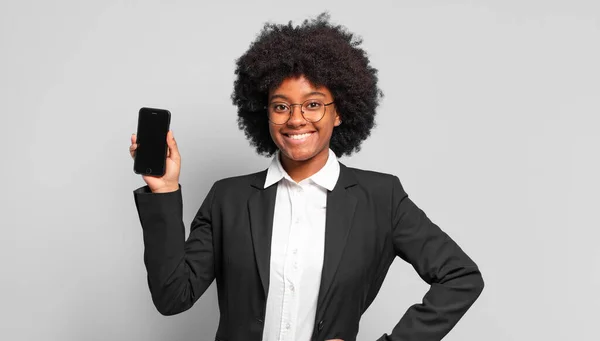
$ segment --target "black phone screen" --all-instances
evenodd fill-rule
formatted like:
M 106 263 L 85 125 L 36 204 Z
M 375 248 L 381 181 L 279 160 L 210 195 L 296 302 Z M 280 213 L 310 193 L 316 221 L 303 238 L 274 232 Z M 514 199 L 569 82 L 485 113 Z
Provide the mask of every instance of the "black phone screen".
M 137 134 L 137 146 L 134 163 L 134 172 L 138 174 L 163 176 L 166 170 L 166 164 L 167 148 L 166 137 L 169 130 L 170 120 L 170 114 L 169 110 L 150 108 L 141 108 L 139 112 Z

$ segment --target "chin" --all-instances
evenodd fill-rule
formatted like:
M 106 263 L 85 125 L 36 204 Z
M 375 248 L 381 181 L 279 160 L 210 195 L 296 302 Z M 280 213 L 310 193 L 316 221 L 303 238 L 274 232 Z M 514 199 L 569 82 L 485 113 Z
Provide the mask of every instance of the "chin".
M 317 153 L 316 151 L 302 150 L 295 150 L 295 148 L 283 148 L 285 149 L 280 149 L 281 153 L 286 157 L 294 161 L 305 161 L 310 159 L 316 155 Z

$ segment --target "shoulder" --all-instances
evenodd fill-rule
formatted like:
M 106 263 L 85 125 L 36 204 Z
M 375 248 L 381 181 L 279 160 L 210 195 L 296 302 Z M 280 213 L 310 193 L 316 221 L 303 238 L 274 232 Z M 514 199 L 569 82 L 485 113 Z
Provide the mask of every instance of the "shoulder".
M 267 171 L 265 170 L 260 171 L 248 174 L 234 176 L 220 179 L 215 182 L 213 186 L 213 190 L 221 196 L 235 195 L 239 195 L 254 188 L 262 188 L 265 180 Z
M 341 169 L 340 167 L 342 181 L 345 187 L 354 186 L 354 191 L 359 190 L 370 196 L 385 197 L 391 196 L 395 189 L 401 186 L 398 177 L 393 174 L 372 170 L 350 167 L 341 164 Z
M 346 173 L 349 178 L 353 178 L 354 187 L 366 195 L 379 198 L 383 200 L 388 200 L 395 197 L 401 198 L 407 195 L 406 194 L 398 176 L 389 173 L 372 170 L 344 166 L 342 166 L 342 170 Z
M 398 177 L 392 174 L 373 170 L 359 168 L 349 167 L 341 164 L 341 170 L 349 173 L 353 175 L 356 180 L 357 184 L 367 187 L 378 186 L 380 185 L 387 186 L 391 185 L 393 182 L 398 181 Z
M 246 184 L 250 185 L 250 184 L 258 182 L 265 179 L 266 175 L 266 170 L 262 170 L 257 172 L 241 175 L 234 176 L 221 179 L 215 182 L 222 186 L 233 186 L 241 184 Z

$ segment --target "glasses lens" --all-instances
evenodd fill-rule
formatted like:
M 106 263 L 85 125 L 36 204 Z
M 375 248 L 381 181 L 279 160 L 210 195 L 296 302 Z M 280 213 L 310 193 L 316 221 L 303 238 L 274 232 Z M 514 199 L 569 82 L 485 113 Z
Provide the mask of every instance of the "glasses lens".
M 320 120 L 323 116 L 325 112 L 325 107 L 323 101 L 310 99 L 304 102 L 302 106 L 303 115 L 306 120 L 312 122 L 316 122 Z
M 270 103 L 268 112 L 270 121 L 276 124 L 282 124 L 286 123 L 289 118 L 290 114 L 290 108 L 288 104 L 282 103 L 276 103 Z

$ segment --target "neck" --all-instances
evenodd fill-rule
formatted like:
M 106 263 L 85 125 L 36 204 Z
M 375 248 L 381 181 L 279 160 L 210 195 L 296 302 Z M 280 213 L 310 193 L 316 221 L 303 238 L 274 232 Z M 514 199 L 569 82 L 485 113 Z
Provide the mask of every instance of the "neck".
M 329 155 L 329 150 L 330 149 L 326 148 L 313 157 L 307 160 L 299 161 L 293 160 L 280 153 L 280 161 L 284 169 L 288 174 L 295 182 L 299 182 L 311 176 L 316 173 L 324 167 L 328 159 Z

